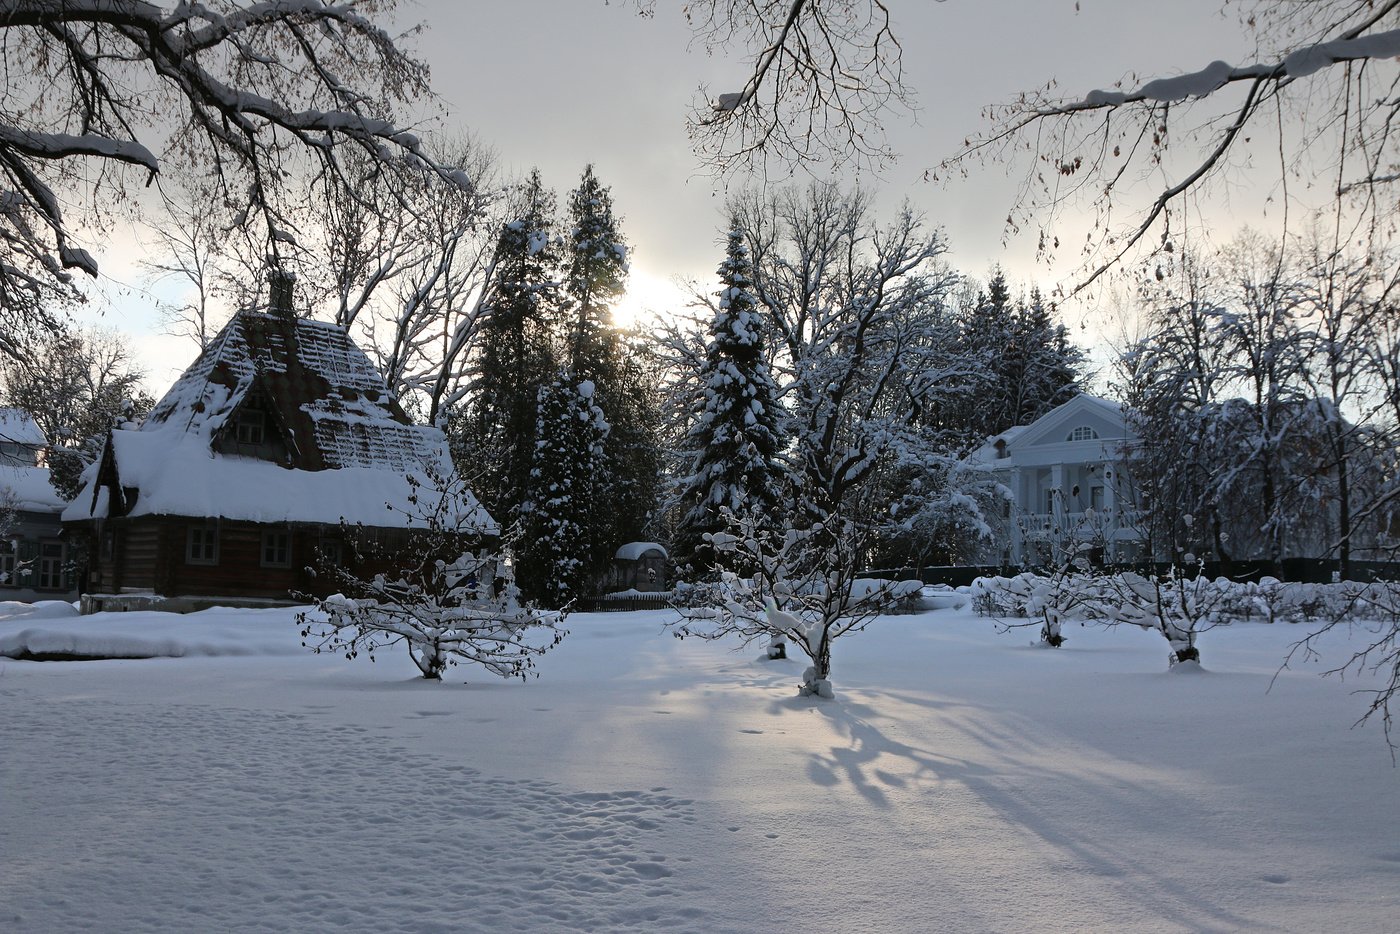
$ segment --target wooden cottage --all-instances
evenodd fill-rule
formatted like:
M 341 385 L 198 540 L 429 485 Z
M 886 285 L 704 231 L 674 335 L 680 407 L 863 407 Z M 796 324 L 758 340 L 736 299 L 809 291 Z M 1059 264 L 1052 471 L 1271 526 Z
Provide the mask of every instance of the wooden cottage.
M 294 594 L 324 594 L 330 585 L 323 567 L 349 561 L 351 539 L 376 541 L 387 552 L 406 539 L 443 477 L 453 476 L 444 436 L 437 428 L 413 425 L 370 360 L 341 327 L 286 314 L 238 313 L 164 396 L 139 428 L 112 430 L 99 460 L 85 473 L 83 489 L 62 516 L 71 536 L 87 541 L 89 554 L 85 607 L 90 610 L 153 603 L 177 610 L 218 603 L 258 604 L 290 601 Z M 495 525 L 469 492 L 465 494 L 465 524 L 490 536 Z

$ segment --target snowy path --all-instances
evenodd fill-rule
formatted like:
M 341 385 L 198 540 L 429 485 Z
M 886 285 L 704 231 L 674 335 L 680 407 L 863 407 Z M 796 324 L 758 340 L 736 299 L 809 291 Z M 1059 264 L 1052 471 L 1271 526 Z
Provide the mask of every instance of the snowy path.
M 503 684 L 457 668 L 442 686 L 414 681 L 408 660 L 390 656 L 373 665 L 302 654 L 285 616 L 218 611 L 173 622 L 171 617 L 0 622 L 0 638 L 21 628 L 85 628 L 81 639 L 134 638 L 159 621 L 160 637 L 230 651 L 244 641 L 267 654 L 79 663 L 0 662 L 0 929 L 11 930 L 716 931 L 1395 930 L 1400 916 L 1400 780 L 1376 729 L 1348 731 L 1360 703 L 1345 686 L 1302 671 L 1264 692 L 1293 629 L 1255 625 L 1213 632 L 1203 644 L 1205 674 L 1165 674 L 1165 643 L 1134 631 L 1075 630 L 1063 651 L 1041 651 L 954 612 L 890 619 L 836 647 L 837 702 L 793 698 L 800 666 L 662 635 L 659 613 L 573 617 L 570 635 L 531 684 Z

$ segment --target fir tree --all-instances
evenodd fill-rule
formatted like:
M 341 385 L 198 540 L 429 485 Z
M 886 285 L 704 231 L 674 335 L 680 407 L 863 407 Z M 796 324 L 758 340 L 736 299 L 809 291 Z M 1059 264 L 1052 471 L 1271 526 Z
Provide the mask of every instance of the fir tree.
M 717 554 L 704 535 L 725 531 L 732 520 L 728 516 L 776 513 L 783 499 L 782 424 L 777 388 L 764 353 L 763 322 L 752 288 L 752 267 L 743 234 L 736 221 L 727 241 L 726 258 L 718 270 L 722 285 L 717 312 L 712 320 L 704 363 L 697 377 L 699 390 L 684 448 L 691 458 L 689 474 L 680 483 L 680 498 L 685 507 L 673 544 L 673 558 L 680 567 L 689 566 L 697 575 L 732 558 L 732 554 Z
M 569 208 L 572 226 L 564 288 L 572 319 L 568 324 L 565 359 L 570 370 L 578 379 L 594 381 L 605 393 L 617 376 L 618 346 L 610 320 L 612 307 L 624 294 L 627 275 L 627 245 L 620 232 L 618 219 L 614 215 L 610 190 L 600 184 L 590 165 L 585 168 L 579 187 L 570 193 Z
M 975 445 L 1011 427 L 1028 424 L 1077 393 L 1083 353 L 1069 341 L 1064 328 L 1053 319 L 1052 308 L 1045 306 L 1038 291 L 1032 291 L 1029 302 L 1013 302 L 1004 273 L 998 269 L 964 316 L 962 340 L 967 356 L 980 361 L 983 368 L 974 393 L 967 395 L 945 426 L 963 437 L 965 443 Z
M 550 608 L 562 608 L 574 599 L 592 593 L 593 567 L 589 557 L 599 551 L 592 516 L 608 424 L 594 399 L 595 387 L 590 381 L 577 384 L 562 370 L 539 390 L 536 411 L 535 443 L 529 480 L 530 497 L 520 504 L 517 514 L 521 535 L 517 553 L 517 575 L 523 596 Z
M 590 164 L 569 199 L 571 227 L 564 284 L 566 310 L 560 351 L 573 380 L 595 386 L 595 401 L 611 426 L 605 443 L 588 523 L 593 549 L 590 562 L 595 573 L 603 571 L 618 544 L 640 537 L 657 499 L 657 481 L 662 459 L 655 438 L 656 411 L 651 381 L 626 348 L 625 335 L 614 326 L 611 311 L 626 289 L 628 248 L 614 210 L 610 190 L 599 182 Z
M 494 279 L 489 283 L 474 379 L 472 400 L 457 425 L 448 425 L 454 444 L 454 454 L 463 472 L 473 476 L 477 495 L 492 515 L 513 516 L 528 493 L 535 438 L 537 394 L 555 366 L 549 339 L 551 317 L 559 303 L 559 249 L 555 226 L 555 199 L 534 170 L 522 188 L 516 218 L 503 226 L 498 242 Z

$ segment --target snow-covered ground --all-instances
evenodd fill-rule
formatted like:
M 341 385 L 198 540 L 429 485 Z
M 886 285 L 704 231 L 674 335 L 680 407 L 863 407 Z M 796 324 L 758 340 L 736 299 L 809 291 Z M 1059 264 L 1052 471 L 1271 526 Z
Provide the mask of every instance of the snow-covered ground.
M 182 656 L 64 663 L 0 660 L 0 929 L 8 931 L 824 931 L 1394 931 L 1400 928 L 1400 778 L 1378 728 L 1349 729 L 1365 703 L 1314 665 L 1270 680 L 1299 626 L 1242 624 L 1202 637 L 1204 672 L 1166 672 L 1166 642 L 1152 633 L 1074 627 L 1060 651 L 1029 647 L 1030 630 L 1001 635 L 962 609 L 888 618 L 835 646 L 835 702 L 794 696 L 804 661 L 760 661 L 762 652 L 670 638 L 661 612 L 572 616 L 570 638 L 541 662 L 538 681 L 505 683 L 459 667 L 440 685 L 423 682 L 402 654 L 352 662 L 303 651 L 290 611 L 212 611 L 184 617 L 136 612 L 72 618 L 55 608 L 0 621 L 0 649 Z M 1349 647 L 1342 636 L 1328 643 L 1337 661 Z

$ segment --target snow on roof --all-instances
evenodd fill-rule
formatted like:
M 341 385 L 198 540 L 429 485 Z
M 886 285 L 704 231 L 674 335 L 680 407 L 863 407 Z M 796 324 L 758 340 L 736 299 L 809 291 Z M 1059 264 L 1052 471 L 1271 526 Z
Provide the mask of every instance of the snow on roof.
M 662 545 L 652 542 L 631 542 L 623 545 L 616 551 L 615 560 L 638 560 L 651 551 L 658 551 L 663 558 L 668 556 L 668 552 Z
M 455 476 L 441 430 L 412 424 L 370 360 L 340 326 L 310 320 L 244 312 L 235 316 L 168 391 L 138 430 L 113 430 L 109 447 L 110 470 L 95 463 L 84 477 L 85 487 L 63 517 L 69 521 L 107 516 L 111 497 L 120 515 L 170 515 L 223 518 L 265 522 L 363 523 L 381 527 L 404 527 L 415 476 L 420 500 L 435 487 L 425 477 L 428 470 L 449 480 Z M 228 442 L 236 438 L 230 420 L 246 409 L 266 415 L 267 435 L 279 444 L 275 460 L 241 455 L 252 452 Z M 496 525 L 468 490 L 463 491 L 464 524 L 492 533 Z M 93 492 L 95 484 L 122 488 L 104 500 Z
M 113 430 L 110 441 L 123 488 L 136 488 L 135 502 L 128 504 L 127 516 L 161 515 L 218 518 L 266 523 L 301 522 L 330 524 L 359 523 L 374 527 L 423 527 L 423 521 L 409 522 L 424 506 L 415 507 L 408 498 L 416 492 L 421 504 L 432 487 L 423 466 L 402 471 L 373 467 L 348 467 L 317 471 L 289 469 L 259 458 L 213 453 L 197 437 L 177 431 Z M 109 499 L 93 496 L 90 483 L 62 515 L 67 522 L 108 516 Z M 495 534 L 495 524 L 470 492 L 464 490 L 460 526 Z M 440 444 L 437 469 L 448 456 Z
M 1011 427 L 996 435 L 990 437 L 980 446 L 967 456 L 966 461 L 969 465 L 994 465 L 1000 459 L 997 445 L 999 441 L 1008 445 L 1017 437 L 1022 434 L 1031 426 L 1027 425 L 1019 425 Z
M 268 411 L 287 440 L 292 466 L 310 470 L 351 466 L 392 466 L 400 470 L 426 456 L 415 429 L 371 361 L 341 327 L 323 322 L 243 312 L 233 318 L 153 409 L 143 428 L 157 429 L 166 424 L 180 425 L 184 430 L 213 439 L 246 402 Z
M 1032 430 L 1038 430 L 1072 409 L 1081 408 L 1098 409 L 1104 416 L 1116 421 L 1123 421 L 1125 409 L 1120 403 L 1085 393 L 1078 393 L 1065 402 L 1053 408 L 1029 424 L 1013 426 L 992 437 L 967 456 L 965 463 L 970 466 L 981 468 L 995 468 L 999 463 L 1006 464 L 997 451 L 997 441 L 1009 446 L 1019 437 Z
M 0 465 L 0 497 L 8 493 L 13 495 L 16 508 L 24 511 L 57 513 L 67 505 L 49 482 L 49 469 L 40 467 Z
M 0 407 L 0 441 L 14 442 L 25 445 L 43 446 L 47 444 L 47 439 L 32 416 L 22 409 L 10 407 Z

